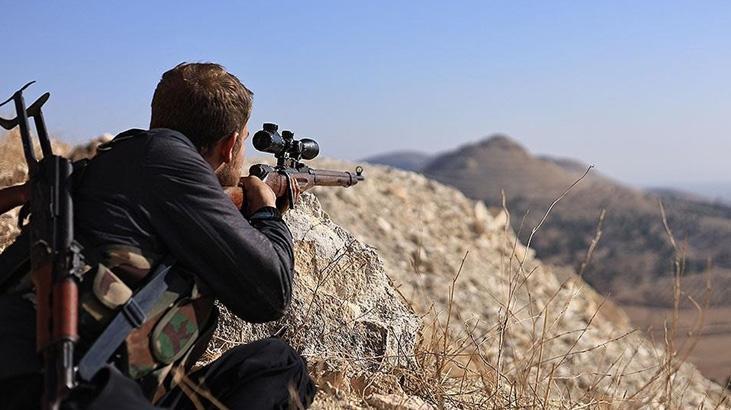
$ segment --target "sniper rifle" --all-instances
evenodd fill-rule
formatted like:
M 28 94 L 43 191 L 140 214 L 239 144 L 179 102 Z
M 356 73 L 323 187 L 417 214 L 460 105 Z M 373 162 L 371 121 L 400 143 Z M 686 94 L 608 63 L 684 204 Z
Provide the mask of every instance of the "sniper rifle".
M 276 165 L 257 164 L 250 167 L 249 174 L 259 178 L 272 188 L 277 198 L 286 199 L 288 207 L 293 207 L 295 202 L 298 191 L 303 192 L 317 186 L 333 186 L 350 187 L 365 179 L 362 167 L 356 167 L 355 172 L 314 169 L 300 161 L 314 159 L 319 153 L 319 144 L 311 139 L 294 140 L 294 134 L 290 131 L 283 131 L 280 135 L 277 124 L 265 123 L 262 130 L 255 133 L 252 141 L 255 148 L 260 151 L 274 154 L 277 161 Z M 241 208 L 245 201 L 242 187 L 226 187 L 227 192 L 237 207 Z

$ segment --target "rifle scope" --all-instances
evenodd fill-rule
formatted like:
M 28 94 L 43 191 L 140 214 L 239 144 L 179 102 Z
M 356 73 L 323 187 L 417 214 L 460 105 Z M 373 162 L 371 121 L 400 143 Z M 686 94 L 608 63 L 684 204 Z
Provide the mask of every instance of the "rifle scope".
M 301 140 L 295 140 L 293 131 L 282 131 L 281 136 L 278 132 L 278 125 L 271 123 L 265 123 L 262 130 L 255 133 L 252 141 L 255 148 L 260 151 L 265 152 L 272 153 L 279 158 L 290 157 L 297 160 L 302 159 L 309 160 L 315 158 L 319 153 L 319 146 L 317 142 L 312 139 L 305 138 Z

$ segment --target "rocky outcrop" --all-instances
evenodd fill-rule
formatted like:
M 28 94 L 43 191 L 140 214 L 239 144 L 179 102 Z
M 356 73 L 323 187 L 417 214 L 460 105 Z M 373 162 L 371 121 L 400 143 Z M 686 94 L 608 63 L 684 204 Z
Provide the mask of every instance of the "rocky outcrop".
M 295 240 L 296 280 L 292 304 L 282 321 L 262 325 L 253 325 L 243 322 L 224 310 L 214 342 L 209 351 L 209 357 L 213 357 L 232 345 L 268 336 L 276 332 L 282 333 L 287 340 L 307 357 L 315 361 L 347 361 L 351 371 L 386 371 L 395 367 L 408 367 L 413 365 L 413 357 L 421 322 L 394 288 L 384 270 L 382 261 L 372 247 L 364 244 L 331 221 L 321 208 L 318 200 L 310 194 L 305 194 L 296 208 L 287 214 L 286 219 Z
M 86 158 L 90 158 L 96 155 L 97 149 L 100 145 L 112 140 L 114 135 L 106 133 L 108 134 L 103 134 L 93 139 L 85 144 L 78 145 L 69 150 L 68 154 L 68 158 L 74 161 Z

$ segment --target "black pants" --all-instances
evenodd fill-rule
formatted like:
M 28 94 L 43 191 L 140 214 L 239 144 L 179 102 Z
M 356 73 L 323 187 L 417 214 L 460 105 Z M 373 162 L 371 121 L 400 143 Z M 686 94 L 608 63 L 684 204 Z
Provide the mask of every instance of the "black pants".
M 191 381 L 206 393 L 191 395 L 179 387 L 171 391 L 155 406 L 149 403 L 139 386 L 112 367 L 105 368 L 98 377 L 100 392 L 90 401 L 83 404 L 71 403 L 65 407 L 71 409 L 110 410 L 187 409 L 197 409 L 195 400 L 207 409 L 219 408 L 205 396 L 212 396 L 228 409 L 273 409 L 306 408 L 311 404 L 315 394 L 314 384 L 308 374 L 305 360 L 284 341 L 274 338 L 269 338 L 233 348 L 213 362 L 188 376 Z M 0 399 L 3 403 L 0 408 L 6 409 L 31 409 L 39 407 L 41 384 L 40 375 L 0 381 Z
M 277 338 L 269 338 L 236 347 L 226 352 L 222 357 L 193 373 L 189 379 L 208 389 L 213 396 L 229 409 L 273 409 L 306 408 L 311 404 L 315 394 L 315 386 L 308 373 L 304 359 L 291 348 L 288 344 Z M 192 410 L 197 408 L 189 397 L 179 386 L 160 401 L 161 406 L 177 409 Z M 209 408 L 217 408 L 199 395 L 198 398 Z

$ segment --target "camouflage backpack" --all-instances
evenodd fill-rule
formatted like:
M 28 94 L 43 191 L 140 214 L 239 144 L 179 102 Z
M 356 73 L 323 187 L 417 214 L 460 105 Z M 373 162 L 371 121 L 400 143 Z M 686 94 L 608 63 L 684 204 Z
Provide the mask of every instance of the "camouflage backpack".
M 199 285 L 191 274 L 175 273 L 176 280 L 156 301 L 154 305 L 146 315 L 147 319 L 127 335 L 122 346 L 113 357 L 113 361 L 120 370 L 139 382 L 150 399 L 155 399 L 174 386 L 171 371 L 175 366 L 182 366 L 187 370 L 193 365 L 205 348 L 215 328 L 217 313 L 212 297 L 201 294 Z M 113 318 L 134 294 L 128 283 L 140 283 L 162 259 L 158 255 L 146 254 L 134 247 L 118 245 L 110 245 L 89 252 L 96 265 L 88 269 L 81 284 L 80 293 L 79 327 L 83 341 L 96 341 Z

